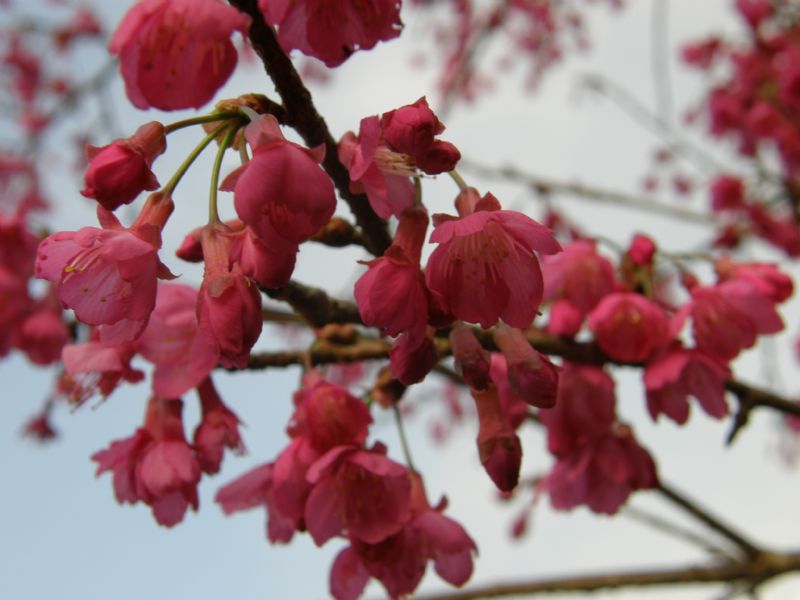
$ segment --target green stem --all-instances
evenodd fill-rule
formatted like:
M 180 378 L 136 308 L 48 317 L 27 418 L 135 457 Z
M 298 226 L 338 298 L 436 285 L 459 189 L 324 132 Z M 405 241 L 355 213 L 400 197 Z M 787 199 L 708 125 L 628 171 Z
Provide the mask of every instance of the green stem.
M 224 128 L 230 126 L 227 122 L 221 124 L 205 137 L 191 152 L 180 166 L 172 177 L 161 190 L 164 194 L 171 195 L 174 190 L 183 176 L 188 170 L 191 165 L 202 152 L 217 136 Z
M 240 127 L 238 123 L 229 125 L 224 137 L 219 146 L 212 169 L 209 199 L 209 224 L 220 223 L 217 207 L 217 193 L 222 162 L 226 150 L 230 147 L 233 142 L 234 138 Z
M 450 176 L 458 186 L 461 192 L 462 191 L 466 190 L 468 186 L 465 181 L 456 170 L 453 170 L 448 173 Z
M 238 112 L 222 112 L 218 113 L 213 113 L 206 115 L 185 119 L 165 126 L 165 133 L 168 134 L 184 128 L 200 124 L 209 123 L 237 118 L 243 118 L 242 114 Z
M 246 164 L 250 159 L 247 150 L 247 146 L 243 141 L 240 145 L 239 150 L 240 160 L 242 165 Z
M 398 431 L 406 463 L 409 470 L 416 472 L 417 470 L 414 465 L 413 461 L 411 457 L 410 448 L 407 439 L 401 415 L 398 407 L 395 403 L 393 406 L 393 410 Z

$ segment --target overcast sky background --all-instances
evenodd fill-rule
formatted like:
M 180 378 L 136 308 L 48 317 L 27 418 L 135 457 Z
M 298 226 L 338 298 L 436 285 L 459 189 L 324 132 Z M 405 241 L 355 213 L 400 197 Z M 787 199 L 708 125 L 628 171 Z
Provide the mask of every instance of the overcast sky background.
M 215 375 L 224 398 L 247 425 L 243 434 L 250 453 L 242 458 L 226 457 L 220 475 L 200 482 L 201 510 L 170 531 L 156 525 L 147 506 L 117 506 L 108 474 L 96 480 L 89 456 L 113 440 L 130 436 L 141 421 L 148 390 L 144 385 L 120 389 L 103 405 L 55 413 L 61 436 L 55 443 L 39 447 L 18 435 L 21 426 L 50 391 L 51 373 L 32 369 L 16 354 L 0 364 L 0 378 L 4 383 L 0 412 L 0 598 L 14 600 L 66 598 L 131 600 L 145 598 L 325 599 L 329 565 L 341 546 L 333 542 L 317 550 L 307 536 L 298 536 L 289 547 L 270 547 L 265 539 L 263 510 L 224 517 L 212 499 L 218 487 L 254 466 L 273 459 L 287 442 L 283 430 L 290 413 L 290 396 L 298 381 L 298 369 L 253 374 Z M 594 50 L 550 74 L 538 94 L 525 94 L 519 75 L 504 76 L 495 91 L 471 106 L 458 105 L 447 117 L 444 138 L 456 144 L 469 159 L 492 165 L 510 163 L 539 174 L 634 191 L 649 168 L 657 140 L 607 101 L 577 89 L 580 74 L 600 71 L 626 86 L 652 107 L 653 95 L 649 53 L 650 1 L 631 1 L 622 13 L 596 7 L 589 11 Z M 500 505 L 478 462 L 474 445 L 475 425 L 469 424 L 444 447 L 432 444 L 427 433 L 431 418 L 444 413 L 439 387 L 424 385 L 412 391 L 424 409 L 409 422 L 415 461 L 423 472 L 432 502 L 446 492 L 451 503 L 447 514 L 463 523 L 481 548 L 472 583 L 535 579 L 577 572 L 685 564 L 705 558 L 700 552 L 624 518 L 597 518 L 585 510 L 556 514 L 545 500 L 537 509 L 529 536 L 522 542 L 509 541 L 508 531 L 520 504 Z M 761 543 L 780 548 L 797 547 L 800 536 L 798 473 L 780 458 L 778 417 L 760 410 L 732 448 L 723 446 L 729 424 L 712 421 L 695 409 L 687 428 L 663 421 L 656 427 L 647 418 L 637 373 L 616 370 L 621 418 L 635 424 L 638 439 L 654 453 L 663 479 L 683 489 Z M 314 87 L 314 99 L 336 137 L 357 126 L 362 117 L 387 111 L 427 95 L 435 105 L 435 69 L 411 67 L 410 55 L 427 50 L 419 30 L 425 19 L 406 10 L 403 17 L 408 25 L 400 39 L 355 55 L 337 71 L 330 87 Z M 666 249 L 682 250 L 703 240 L 708 233 L 701 226 L 673 223 L 624 210 L 565 199 L 565 213 L 604 236 L 624 244 L 639 230 L 653 234 Z M 301 252 L 295 277 L 344 296 L 361 269 L 354 261 L 366 257 L 356 249 L 332 250 L 308 245 Z M 89 203 L 78 194 L 80 182 L 65 165 L 63 151 L 54 143 L 46 153 L 49 193 L 60 203 L 53 219 L 65 231 L 94 223 Z M 727 1 L 670 2 L 670 40 L 693 39 L 711 31 L 739 32 Z M 167 258 L 188 230 L 205 222 L 209 154 L 194 168 L 176 192 L 176 214 L 164 233 Z M 784 381 L 770 380 L 779 391 L 794 394 L 799 388 L 787 335 L 752 352 L 736 366 L 744 379 L 754 381 L 777 369 Z M 467 181 L 495 194 L 506 207 L 542 214 L 530 194 L 516 186 L 482 182 L 465 170 Z M 125 136 L 149 119 L 178 120 L 182 114 L 143 113 L 128 107 L 120 83 L 113 87 L 113 104 Z M 155 171 L 163 183 L 200 136 L 187 130 L 170 137 L 168 153 L 158 160 Z M 543 474 L 551 464 L 539 432 L 523 428 L 524 475 Z M 593 598 L 709 599 L 719 597 L 720 589 L 700 588 L 680 594 L 675 590 L 598 593 Z M 446 177 L 424 183 L 424 199 L 431 212 L 451 212 L 455 186 Z M 236 75 L 216 98 L 269 89 L 257 65 Z M 700 80 L 672 63 L 676 107 L 700 98 Z M 788 600 L 800 597 L 800 578 L 792 577 L 767 587 L 763 600 Z M 682 523 L 690 523 L 652 494 L 641 493 L 631 503 Z M 374 437 L 388 442 L 391 456 L 401 459 L 390 417 L 378 414 Z M 128 3 L 116 2 L 100 6 L 109 25 L 117 22 Z M 199 272 L 171 258 L 168 262 L 189 283 L 199 284 Z M 187 434 L 193 430 L 197 417 L 196 401 L 186 396 Z M 421 590 L 448 589 L 430 570 Z M 277 347 L 285 342 L 275 334 L 266 335 L 258 347 Z M 797 334 L 796 317 L 786 318 L 789 334 Z M 382 597 L 382 587 L 372 586 L 364 597 Z M 222 197 L 223 216 L 232 214 L 230 199 Z M 796 301 L 784 313 L 797 315 Z

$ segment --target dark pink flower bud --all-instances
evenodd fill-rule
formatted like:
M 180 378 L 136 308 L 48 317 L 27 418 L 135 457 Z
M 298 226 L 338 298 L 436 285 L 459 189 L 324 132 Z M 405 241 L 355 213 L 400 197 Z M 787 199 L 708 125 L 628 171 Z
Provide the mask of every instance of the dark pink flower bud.
M 211 100 L 216 92 L 227 80 L 233 71 L 237 61 L 237 53 L 230 39 L 234 31 L 245 31 L 250 21 L 248 17 L 220 0 L 143 0 L 131 8 L 115 31 L 109 43 L 109 52 L 119 56 L 121 73 L 125 83 L 128 97 L 137 108 L 144 109 L 152 107 L 164 110 L 198 108 Z
M 713 64 L 716 58 L 720 55 L 722 46 L 721 41 L 718 37 L 713 36 L 706 39 L 684 45 L 681 49 L 681 59 L 688 65 L 703 70 L 709 69 Z
M 458 321 L 453 327 L 449 337 L 457 371 L 469 386 L 481 390 L 486 389 L 491 381 L 490 376 L 491 354 L 482 347 L 469 327 Z
M 235 262 L 239 262 L 243 273 L 258 283 L 264 289 L 276 289 L 287 285 L 294 270 L 297 254 L 299 248 L 297 244 L 287 241 L 277 234 L 270 236 L 268 240 L 263 239 L 255 234 L 249 227 L 244 227 L 238 235 L 234 237 L 231 253 L 231 259 Z
M 444 126 L 429 107 L 426 98 L 422 97 L 412 104 L 384 113 L 381 117 L 380 124 L 386 144 L 395 151 L 415 157 L 425 157 L 430 150 L 434 142 L 434 137 L 444 131 Z
M 390 360 L 391 372 L 395 379 L 408 386 L 422 381 L 438 362 L 439 356 L 433 339 L 432 328 L 428 328 L 424 336 L 415 344 L 412 334 L 404 333 L 395 341 L 390 352 Z
M 638 294 L 626 292 L 619 292 L 608 296 L 590 313 L 589 326 L 595 335 L 598 344 L 613 359 L 626 362 L 638 362 L 647 359 L 659 347 L 668 342 L 669 330 L 669 321 L 663 310 L 653 302 Z
M 774 8 L 768 0 L 736 0 L 736 8 L 742 17 L 747 21 L 751 28 L 756 29 L 762 21 L 768 18 L 773 14 Z
M 70 332 L 62 317 L 60 309 L 54 310 L 48 306 L 37 310 L 26 317 L 21 322 L 13 334 L 13 345 L 27 354 L 30 361 L 38 365 L 46 365 L 54 363 L 61 358 L 62 350 L 70 338 Z
M 201 421 L 194 433 L 194 447 L 200 467 L 204 473 L 213 474 L 218 473 L 222 461 L 224 448 L 228 448 L 237 454 L 242 454 L 245 450 L 238 428 L 240 422 L 238 418 L 222 401 L 212 382 L 211 378 L 207 377 L 197 388 L 201 403 L 202 415 Z
M 461 153 L 452 143 L 440 140 L 435 140 L 425 158 L 417 162 L 419 169 L 428 174 L 433 175 L 444 173 L 454 170 L 461 157 Z
M 636 267 L 652 267 L 655 253 L 657 249 L 655 244 L 652 239 L 645 235 L 641 234 L 636 234 L 631 242 L 627 255 Z
M 506 359 L 509 381 L 514 391 L 530 405 L 540 408 L 551 408 L 555 405 L 558 386 L 558 368 L 550 362 L 548 358 L 534 349 L 520 330 L 501 324 L 494 330 L 494 339 Z
M 491 359 L 490 372 L 491 380 L 497 388 L 501 411 L 512 429 L 517 430 L 523 423 L 529 419 L 531 413 L 529 404 L 516 392 L 509 381 L 508 368 L 504 356 L 499 353 L 491 353 Z
M 721 282 L 736 279 L 744 280 L 752 284 L 756 290 L 776 303 L 782 303 L 793 295 L 793 281 L 789 276 L 779 270 L 775 265 L 767 263 L 737 263 L 725 255 L 715 262 L 714 267 Z
M 160 184 L 151 170 L 152 163 L 166 148 L 166 139 L 164 127 L 161 123 L 153 121 L 141 126 L 132 137 L 114 141 L 112 144 L 99 148 L 87 145 L 87 155 L 89 163 L 85 176 L 85 187 L 81 192 L 84 196 L 96 199 L 105 209 L 114 210 L 123 204 L 130 204 L 143 190 L 156 190 Z
M 518 483 L 522 457 L 522 448 L 518 437 L 504 416 L 500 408 L 498 392 L 496 387 L 491 386 L 485 390 L 470 389 L 476 405 L 479 421 L 479 431 L 477 439 L 478 450 L 481 463 L 488 474 L 499 490 L 504 491 L 510 491 L 515 488 Z
M 728 407 L 725 401 L 725 381 L 729 374 L 727 369 L 712 359 L 695 350 L 688 350 L 678 347 L 670 350 L 648 362 L 644 374 L 648 410 L 654 421 L 662 413 L 681 425 L 687 421 L 689 414 L 688 395 L 694 396 L 706 413 L 715 418 L 720 419 L 728 414 Z
M 218 226 L 207 226 L 203 233 L 202 242 L 205 263 L 204 278 L 199 294 L 197 312 L 200 330 L 219 347 L 221 365 L 228 367 L 242 368 L 246 366 L 251 349 L 259 337 L 263 326 L 263 319 L 260 294 L 254 282 L 243 274 L 239 263 L 230 264 L 231 235 Z
M 712 209 L 715 211 L 730 210 L 734 210 L 743 207 L 745 199 L 745 191 L 743 182 L 739 178 L 729 175 L 721 175 L 712 182 L 710 188 Z

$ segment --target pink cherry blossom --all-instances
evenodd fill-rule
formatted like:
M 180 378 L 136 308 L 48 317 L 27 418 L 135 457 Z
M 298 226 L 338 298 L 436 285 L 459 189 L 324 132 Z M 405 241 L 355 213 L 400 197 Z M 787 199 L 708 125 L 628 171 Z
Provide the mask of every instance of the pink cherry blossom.
M 199 466 L 184 436 L 181 414 L 182 404 L 181 400 L 167 400 L 154 395 L 149 401 L 144 427 L 138 429 L 132 437 L 112 442 L 109 448 L 95 453 L 91 459 L 98 463 L 97 476 L 107 471 L 112 471 L 115 494 L 118 501 L 132 503 L 141 501 L 151 506 L 154 516 L 160 525 L 171 527 L 180 522 L 190 506 L 196 511 L 198 507 L 197 485 L 201 475 Z
M 636 362 L 646 360 L 659 347 L 665 344 L 668 340 L 669 321 L 662 308 L 642 295 L 626 292 L 619 292 L 607 296 L 595 307 L 589 317 L 589 326 L 601 348 L 613 359 L 628 362 Z
M 105 209 L 114 210 L 123 204 L 130 204 L 143 190 L 156 190 L 160 185 L 151 170 L 152 163 L 166 148 L 166 139 L 164 127 L 161 123 L 154 121 L 141 126 L 134 135 L 129 138 L 117 140 L 106 146 L 99 148 L 88 145 L 86 150 L 89 163 L 85 176 L 86 187 L 80 192 L 85 196 L 96 199 Z
M 356 282 L 354 293 L 364 325 L 380 327 L 383 334 L 395 336 L 406 331 L 411 337 L 410 344 L 418 343 L 424 335 L 428 320 L 428 295 L 419 261 L 428 223 L 427 211 L 420 206 L 403 211 L 393 243 L 381 257 L 365 263 L 370 269 Z
M 344 533 L 366 543 L 375 544 L 398 532 L 408 520 L 410 509 L 410 481 L 405 467 L 385 457 L 381 448 L 363 450 L 353 446 L 340 446 L 331 450 L 314 463 L 308 471 L 307 480 L 313 487 L 305 506 L 305 523 L 316 544 L 321 546 L 330 538 Z
M 259 0 L 259 5 L 264 14 L 266 21 L 277 28 L 279 41 L 285 50 L 297 49 L 307 55 L 320 59 L 329 67 L 339 66 L 355 51 L 373 48 L 377 42 L 391 39 L 399 36 L 402 25 L 399 14 L 400 4 L 397 0 L 373 0 L 369 2 L 361 2 L 354 0 L 342 0 L 335 2 L 319 0 Z
M 245 367 L 252 347 L 260 336 L 263 325 L 260 294 L 254 282 L 243 274 L 239 263 L 230 264 L 231 235 L 222 225 L 209 225 L 203 230 L 202 243 L 205 266 L 203 281 L 199 293 L 197 312 L 200 331 L 218 347 L 222 366 L 241 368 Z
M 435 366 L 440 358 L 433 337 L 433 327 L 427 327 L 424 335 L 420 338 L 411 333 L 404 333 L 396 339 L 390 351 L 390 366 L 393 377 L 405 385 L 410 385 L 422 381 Z
M 706 413 L 715 418 L 720 419 L 728 414 L 728 407 L 725 401 L 725 379 L 729 376 L 726 368 L 700 352 L 677 347 L 670 350 L 648 362 L 644 374 L 648 410 L 654 421 L 662 413 L 679 424 L 683 424 L 688 420 L 689 408 L 687 397 L 691 395 L 696 398 Z
M 132 383 L 137 383 L 144 378 L 144 372 L 131 368 L 130 361 L 135 353 L 131 343 L 108 345 L 95 340 L 79 344 L 69 344 L 64 346 L 61 357 L 66 371 L 73 383 L 73 388 L 70 393 L 70 399 L 76 403 L 81 403 L 99 392 L 104 397 L 109 396 L 123 380 Z M 95 338 L 100 335 L 95 333 Z
M 513 390 L 529 404 L 539 408 L 551 408 L 555 405 L 558 386 L 558 369 L 547 357 L 534 349 L 520 330 L 501 324 L 494 330 L 494 338 L 503 355 L 506 360 L 508 379 Z
M 470 328 L 458 321 L 453 327 L 449 336 L 457 372 L 461 375 L 467 385 L 480 390 L 486 389 L 490 383 L 490 374 L 491 358 L 490 353 L 483 348 Z
M 180 284 L 161 284 L 158 288 L 155 306 L 147 326 L 135 342 L 136 349 L 143 357 L 154 364 L 153 388 L 156 393 L 165 397 L 178 397 L 200 384 L 217 364 L 219 359 L 219 348 L 199 328 L 196 311 L 198 294 L 193 288 Z
M 429 241 L 439 244 L 429 258 L 426 270 L 426 281 L 430 290 L 439 297 L 444 308 L 458 319 L 479 324 L 485 328 L 495 325 L 499 319 L 514 327 L 525 328 L 530 325 L 542 300 L 543 284 L 540 266 L 534 252 L 553 254 L 561 249 L 548 229 L 521 213 L 500 209 L 500 204 L 493 195 L 487 194 L 471 207 L 460 211 L 461 218 L 446 217 L 434 218 L 436 226 Z M 473 190 L 459 195 L 471 194 L 478 195 Z
M 249 24 L 249 18 L 220 0 L 142 0 L 129 10 L 112 36 L 109 47 L 111 53 L 119 56 L 121 72 L 129 99 L 137 108 L 144 109 L 152 107 L 164 110 L 175 110 L 185 108 L 198 108 L 210 101 L 234 70 L 237 60 L 237 53 L 230 39 L 235 30 L 244 31 Z
M 542 267 L 544 278 L 544 300 L 562 300 L 581 313 L 581 318 L 595 307 L 600 300 L 615 289 L 614 269 L 609 260 L 597 253 L 595 242 L 587 240 L 577 240 L 565 246 L 563 252 L 542 258 Z
M 620 426 L 607 434 L 594 438 L 575 448 L 557 461 L 544 483 L 549 494 L 552 506 L 558 510 L 569 510 L 579 505 L 586 505 L 594 512 L 614 515 L 634 490 L 654 488 L 657 484 L 656 468 L 650 454 L 642 448 L 627 427 Z
M 330 220 L 336 206 L 336 199 L 332 181 L 319 165 L 324 157 L 324 146 L 308 149 L 286 140 L 283 136 L 275 118 L 271 115 L 261 115 L 246 128 L 246 136 L 253 149 L 253 158 L 223 181 L 222 189 L 233 189 L 235 209 L 242 221 L 264 240 L 268 240 L 277 234 L 289 242 L 298 244 L 308 239 Z

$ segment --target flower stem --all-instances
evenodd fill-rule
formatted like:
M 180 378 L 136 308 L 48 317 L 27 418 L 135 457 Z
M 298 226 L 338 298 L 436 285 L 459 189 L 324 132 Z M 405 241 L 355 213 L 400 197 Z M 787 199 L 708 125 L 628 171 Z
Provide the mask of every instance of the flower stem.
M 221 124 L 210 133 L 194 148 L 161 191 L 166 194 L 171 195 L 174 190 L 177 186 L 180 180 L 195 160 L 202 152 L 217 136 L 225 127 L 229 127 L 227 122 Z
M 413 181 L 414 187 L 414 206 L 422 206 L 422 196 L 421 177 L 414 177 Z
M 239 131 L 240 125 L 235 123 L 230 125 L 226 124 L 228 128 L 219 146 L 212 169 L 209 199 L 209 224 L 220 223 L 217 206 L 217 194 L 221 167 L 223 158 L 226 151 L 231 145 L 237 132 Z
M 458 186 L 460 191 L 466 190 L 468 186 L 465 181 L 456 170 L 454 170 L 447 172 L 450 176 Z
M 398 431 L 406 463 L 409 470 L 416 472 L 417 470 L 414 465 L 413 461 L 411 457 L 410 449 L 406 435 L 401 415 L 398 407 L 395 403 L 393 406 L 393 410 Z
M 240 112 L 220 112 L 186 119 L 175 122 L 165 126 L 165 133 L 168 134 L 181 129 L 192 126 L 202 124 L 244 117 Z

